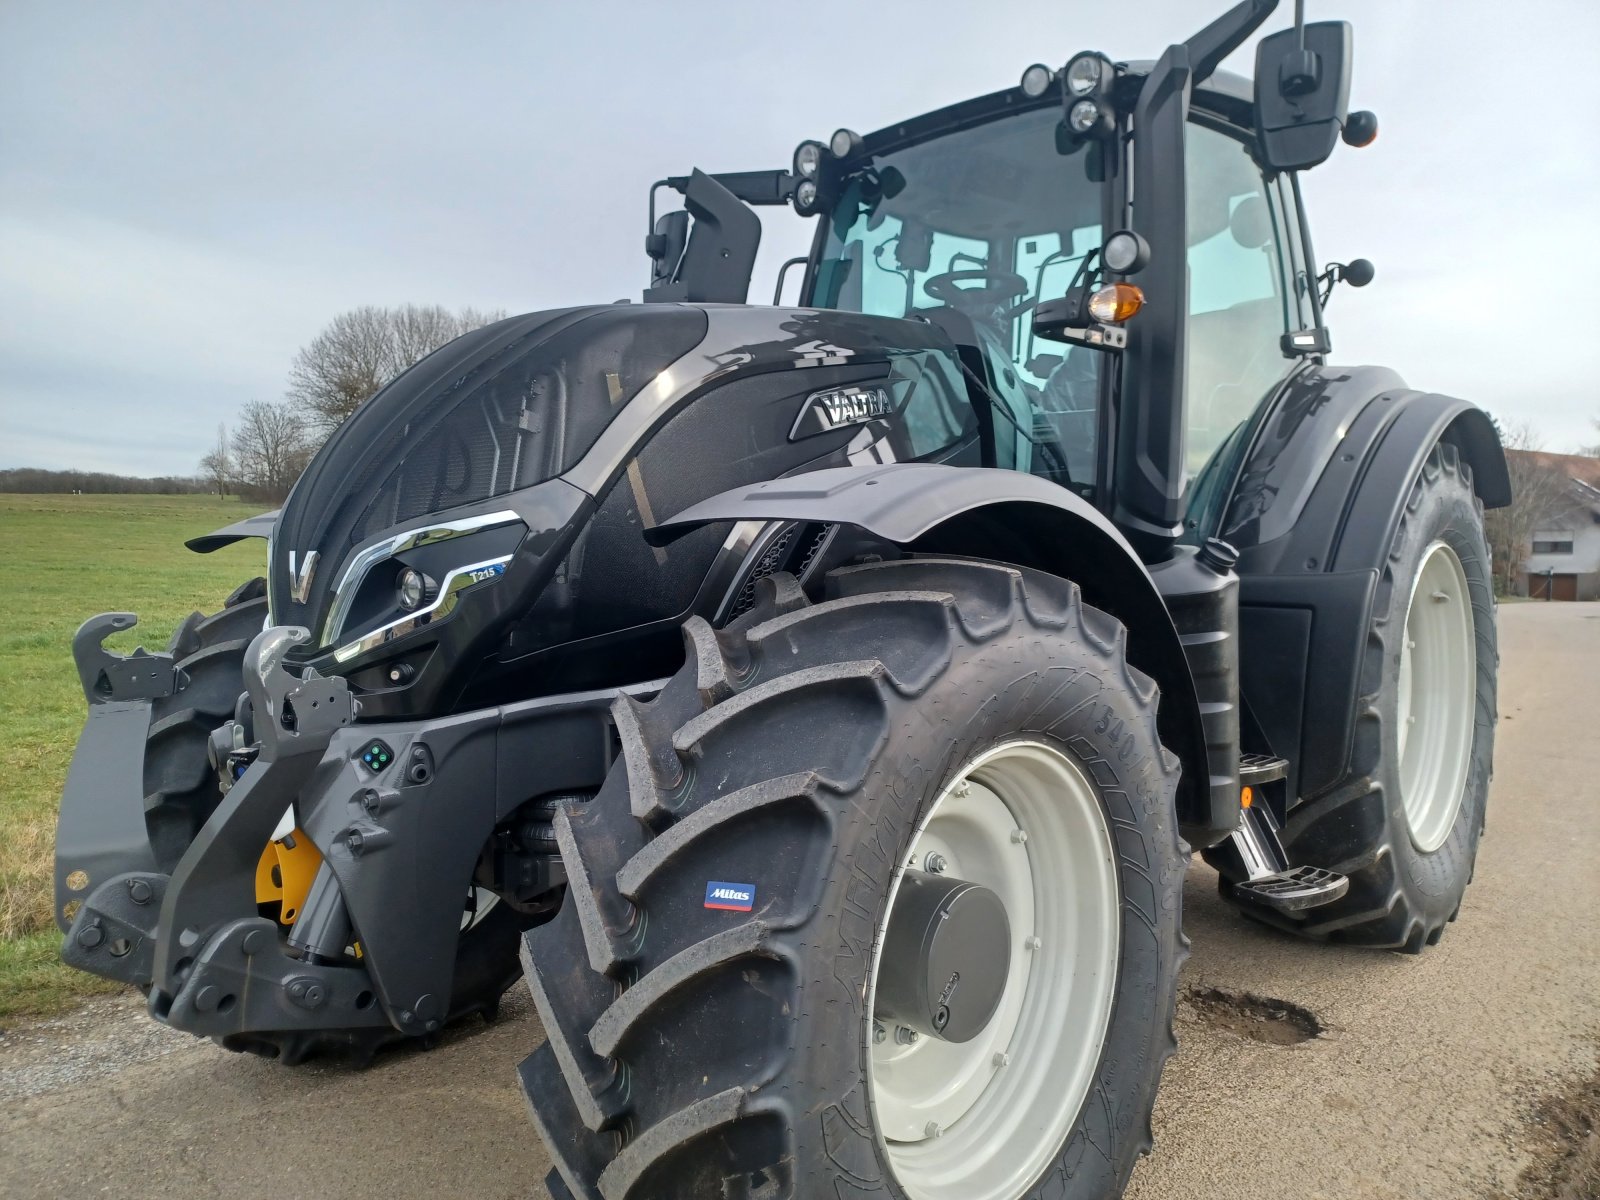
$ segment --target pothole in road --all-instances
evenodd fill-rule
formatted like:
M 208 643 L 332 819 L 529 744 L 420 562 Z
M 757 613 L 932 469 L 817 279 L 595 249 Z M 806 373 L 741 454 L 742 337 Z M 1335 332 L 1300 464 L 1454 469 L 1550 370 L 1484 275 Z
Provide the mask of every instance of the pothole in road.
M 1186 992 L 1186 999 L 1198 1017 L 1209 1027 L 1269 1045 L 1288 1046 L 1315 1039 L 1324 1031 L 1324 1026 L 1310 1010 L 1287 1001 L 1213 988 L 1190 987 Z

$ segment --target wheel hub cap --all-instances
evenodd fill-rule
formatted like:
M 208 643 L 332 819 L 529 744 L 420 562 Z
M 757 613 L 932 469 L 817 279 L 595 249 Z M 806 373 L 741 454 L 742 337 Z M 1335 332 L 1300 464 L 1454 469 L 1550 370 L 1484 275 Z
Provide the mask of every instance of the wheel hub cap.
M 877 1021 L 957 1044 L 970 1041 L 986 1027 L 1002 999 L 1010 963 L 1010 931 L 1004 907 L 993 891 L 976 883 L 909 869 L 903 875 L 882 952 L 876 1003 Z

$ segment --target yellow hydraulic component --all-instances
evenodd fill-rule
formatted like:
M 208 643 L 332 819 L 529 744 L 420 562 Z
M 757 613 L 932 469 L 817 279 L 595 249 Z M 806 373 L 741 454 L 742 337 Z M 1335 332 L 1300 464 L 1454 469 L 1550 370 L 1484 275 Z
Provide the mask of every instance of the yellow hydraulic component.
M 298 914 L 322 861 L 320 854 L 305 833 L 297 828 L 281 840 L 269 842 L 258 862 L 255 883 L 257 904 L 280 903 L 278 920 L 285 926 L 291 925 Z

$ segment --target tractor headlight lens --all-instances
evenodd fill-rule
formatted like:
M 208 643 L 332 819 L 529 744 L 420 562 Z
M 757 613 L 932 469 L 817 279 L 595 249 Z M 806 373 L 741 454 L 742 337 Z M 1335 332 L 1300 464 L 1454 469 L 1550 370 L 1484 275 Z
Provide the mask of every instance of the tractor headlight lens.
M 1114 283 L 1101 288 L 1091 295 L 1087 305 L 1090 315 L 1097 321 L 1107 324 L 1121 324 L 1135 315 L 1144 305 L 1144 294 L 1137 285 L 1125 283 Z
M 422 573 L 412 568 L 407 567 L 401 571 L 397 579 L 397 599 L 401 608 L 408 612 L 414 611 L 421 606 L 427 597 L 428 589 L 428 580 Z
M 796 186 L 793 200 L 795 209 L 800 215 L 809 216 L 815 212 L 818 198 L 818 190 L 816 182 L 811 179 L 802 179 Z
M 1081 135 L 1088 134 L 1099 124 L 1101 117 L 1101 107 L 1095 100 L 1086 98 L 1075 103 L 1069 111 L 1068 122 L 1073 132 Z
M 1130 230 L 1118 230 L 1107 239 L 1102 249 L 1102 260 L 1108 270 L 1120 274 L 1132 273 L 1140 269 L 1148 262 L 1149 248 L 1142 237 Z
M 1104 60 L 1099 56 L 1092 53 L 1075 58 L 1069 65 L 1066 72 L 1066 87 L 1071 94 L 1079 96 L 1087 96 L 1099 87 L 1104 73 Z
M 819 141 L 805 141 L 798 146 L 793 157 L 793 174 L 803 179 L 815 179 L 819 171 L 824 148 Z
M 1056 75 L 1047 65 L 1037 63 L 1028 67 L 1022 75 L 1020 85 L 1024 95 L 1030 98 L 1037 98 L 1045 94 Z
M 842 128 L 834 132 L 830 140 L 829 149 L 836 158 L 847 159 L 855 156 L 862 148 L 862 140 L 859 134 L 846 128 Z

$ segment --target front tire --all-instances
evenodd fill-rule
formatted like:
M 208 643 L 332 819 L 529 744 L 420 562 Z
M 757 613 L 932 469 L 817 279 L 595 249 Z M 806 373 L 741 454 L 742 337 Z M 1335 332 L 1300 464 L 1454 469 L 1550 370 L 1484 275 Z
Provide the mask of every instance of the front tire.
M 1178 969 L 1185 954 L 1179 911 L 1184 864 L 1172 805 L 1178 765 L 1157 740 L 1155 684 L 1126 664 L 1124 629 L 1061 579 L 976 562 L 912 558 L 833 572 L 824 602 L 811 606 L 788 576 L 763 582 L 763 603 L 722 633 L 695 619 L 685 628 L 689 661 L 652 703 L 617 702 L 623 755 L 596 799 L 556 818 L 571 887 L 562 913 L 526 938 L 526 974 L 549 1039 L 521 1066 L 522 1083 L 556 1169 L 548 1183 L 555 1197 L 672 1200 L 696 1197 L 1014 1200 L 1039 1196 L 1100 1200 L 1118 1193 L 1150 1141 L 1149 1119 L 1162 1066 L 1175 1048 L 1171 1025 Z M 1016 965 L 995 1014 L 971 1042 L 917 1045 L 875 1025 L 880 959 L 897 886 L 938 858 L 940 868 L 993 889 L 1006 903 Z M 753 890 L 748 912 L 710 902 L 717 884 Z

